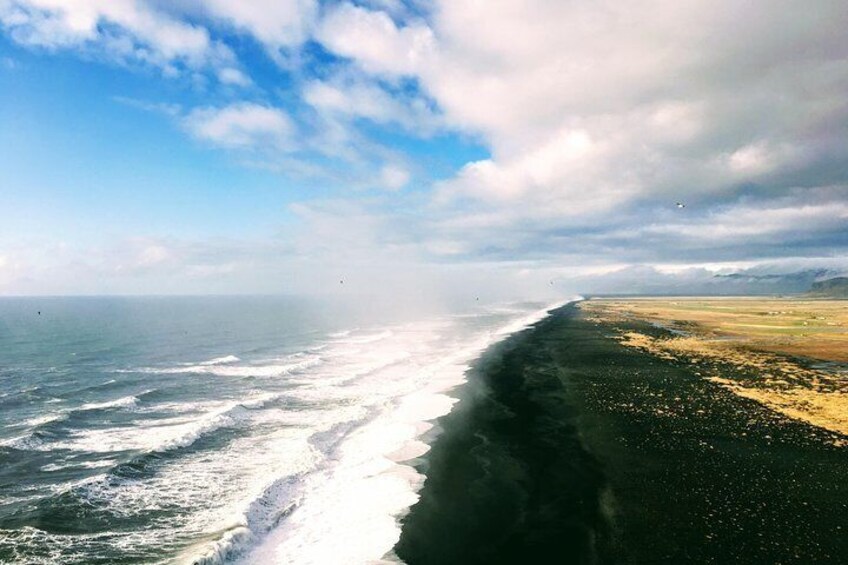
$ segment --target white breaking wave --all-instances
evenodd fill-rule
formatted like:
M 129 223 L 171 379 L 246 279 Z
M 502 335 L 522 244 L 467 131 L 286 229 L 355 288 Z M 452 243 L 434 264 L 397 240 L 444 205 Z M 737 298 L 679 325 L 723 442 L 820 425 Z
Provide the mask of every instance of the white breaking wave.
M 23 422 L 26 427 L 32 429 L 55 423 L 67 421 L 70 416 L 75 413 L 97 410 L 120 409 L 133 409 L 137 407 L 139 402 L 138 397 L 132 395 L 100 403 L 87 403 L 76 408 L 59 410 L 53 413 L 38 417 L 32 418 Z M 57 447 L 54 443 L 43 439 L 30 432 L 23 435 L 0 441 L 0 446 L 9 447 L 22 450 L 37 451 L 47 451 Z M 145 394 L 152 391 L 146 391 L 140 394 Z
M 57 411 L 55 413 L 33 418 L 27 420 L 22 423 L 27 427 L 32 428 L 64 420 L 67 418 L 67 411 Z
M 521 311 L 522 317 L 512 313 L 512 320 L 498 328 L 484 328 L 469 335 L 448 335 L 450 328 L 443 320 L 363 335 L 336 335 L 337 347 L 325 354 L 328 364 L 308 377 L 315 385 L 291 391 L 290 395 L 313 401 L 329 401 L 370 406 L 373 414 L 345 433 L 326 455 L 325 463 L 301 479 L 296 497 L 262 496 L 243 519 L 187 562 L 206 564 L 237 562 L 244 565 L 255 563 L 320 564 L 355 564 L 380 561 L 395 545 L 400 535 L 399 519 L 416 500 L 424 478 L 405 462 L 425 454 L 430 448 L 419 438 L 432 427 L 432 421 L 448 413 L 456 401 L 446 393 L 464 382 L 469 363 L 491 344 L 543 318 L 555 305 L 533 312 Z M 282 515 L 286 515 L 275 528 L 273 523 Z
M 348 337 L 350 334 L 340 334 L 339 337 L 346 337 L 344 341 L 348 343 L 359 344 L 367 344 L 386 339 L 392 336 L 393 332 L 390 330 L 386 330 L 381 332 L 363 335 L 356 337 Z
M 236 426 L 240 422 L 249 417 L 247 409 L 239 404 L 218 412 L 208 415 L 195 424 L 188 425 L 185 432 L 174 437 L 166 439 L 156 446 L 152 451 L 163 452 L 188 447 L 205 435 L 223 428 Z
M 204 549 L 201 555 L 189 558 L 190 562 L 194 565 L 217 565 L 236 555 L 240 549 L 248 546 L 257 540 L 258 536 L 274 527 L 280 518 L 296 506 L 296 502 L 290 496 L 294 481 L 292 477 L 284 477 L 274 481 L 261 491 L 260 495 L 248 503 L 243 511 L 239 514 L 231 527 L 215 542 Z
M 353 330 L 342 330 L 344 331 L 334 332 L 329 334 L 329 337 L 334 338 L 342 338 L 348 336 Z
M 100 403 L 88 403 L 81 406 L 77 409 L 81 411 L 98 410 L 117 408 L 136 408 L 139 402 L 138 397 L 133 395 L 120 398 L 112 401 L 108 401 Z
M 226 356 L 219 357 L 200 363 L 200 365 L 205 366 L 226 364 L 238 362 L 242 359 L 234 355 L 228 355 Z
M 190 446 L 202 437 L 220 429 L 239 426 L 244 423 L 251 417 L 250 410 L 261 408 L 270 401 L 279 396 L 274 394 L 264 394 L 242 401 L 229 403 L 219 409 L 206 414 L 190 423 L 174 426 L 167 426 L 156 443 L 148 447 L 151 452 L 165 452 Z
M 66 438 L 54 441 L 40 441 L 27 448 L 40 450 L 59 449 L 96 453 L 135 451 L 151 453 L 162 453 L 188 447 L 201 438 L 220 429 L 240 426 L 250 418 L 250 410 L 260 408 L 278 395 L 266 394 L 237 402 L 213 403 L 208 411 L 197 416 L 185 415 L 172 418 L 137 422 L 133 425 L 99 429 L 86 429 L 73 432 Z
M 275 377 L 287 375 L 305 370 L 321 363 L 322 357 L 312 354 L 296 354 L 285 358 L 264 363 L 235 365 L 240 359 L 234 356 L 225 357 L 198 364 L 161 368 L 147 367 L 131 370 L 122 370 L 122 372 L 137 372 L 155 374 L 208 374 L 225 377 Z
M 467 366 L 489 345 L 543 317 L 548 308 L 533 313 L 524 308 L 482 308 L 476 316 L 447 316 L 410 324 L 358 328 L 314 338 L 300 353 L 262 360 L 226 355 L 205 360 L 126 370 L 141 382 L 160 381 L 155 375 L 199 374 L 194 378 L 161 377 L 168 384 L 154 397 L 135 396 L 85 405 L 88 409 L 103 409 L 103 420 L 114 417 L 115 425 L 91 427 L 44 438 L 40 450 L 70 450 L 41 468 L 45 473 L 78 466 L 95 475 L 57 485 L 53 495 L 62 494 L 64 503 L 80 503 L 89 511 L 136 520 L 145 527 L 127 536 L 74 536 L 74 543 L 90 544 L 88 556 L 105 547 L 145 552 L 158 547 L 186 547 L 176 560 L 206 565 L 223 563 L 354 564 L 381 562 L 400 537 L 400 519 L 416 501 L 424 478 L 410 464 L 430 450 L 423 436 L 456 402 L 450 391 L 465 382 Z M 65 539 L 43 534 L 43 544 L 63 557 L 72 556 L 57 545 Z M 215 450 L 190 448 L 215 435 Z M 261 377 L 255 380 L 220 380 L 204 376 Z M 74 458 L 92 461 L 75 465 Z
M 23 450 L 38 451 L 43 449 L 43 442 L 41 439 L 30 434 L 27 434 L 5 439 L 0 442 L 0 447 L 15 448 L 13 449 Z
M 95 469 L 100 468 L 108 468 L 113 467 L 119 462 L 116 460 L 109 459 L 104 460 L 85 462 L 71 462 L 64 464 L 55 463 L 42 466 L 40 470 L 47 472 L 51 472 L 68 469 L 75 468 Z

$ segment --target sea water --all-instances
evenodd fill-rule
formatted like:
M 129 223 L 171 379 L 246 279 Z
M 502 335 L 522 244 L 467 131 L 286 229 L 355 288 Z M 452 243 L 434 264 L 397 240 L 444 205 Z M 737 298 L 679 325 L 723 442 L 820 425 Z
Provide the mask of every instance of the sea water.
M 389 555 L 400 534 L 399 520 L 416 499 L 424 478 L 410 464 L 429 449 L 423 439 L 437 417 L 448 413 L 455 401 L 448 393 L 462 383 L 467 365 L 492 343 L 542 317 L 547 309 L 541 302 L 472 306 L 456 313 L 375 315 L 366 308 L 346 308 L 337 302 L 275 297 L 156 297 L 147 298 L 0 298 L 0 563 L 249 563 L 336 564 L 376 562 Z

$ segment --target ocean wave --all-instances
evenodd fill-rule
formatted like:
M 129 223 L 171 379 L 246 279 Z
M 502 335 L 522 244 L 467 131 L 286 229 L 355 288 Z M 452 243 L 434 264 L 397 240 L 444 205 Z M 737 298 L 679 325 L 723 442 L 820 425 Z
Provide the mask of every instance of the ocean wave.
M 237 402 L 233 402 L 219 409 L 205 415 L 195 422 L 173 426 L 162 426 L 166 431 L 160 430 L 154 434 L 154 440 L 149 446 L 149 452 L 162 453 L 189 447 L 201 438 L 223 429 L 233 428 L 242 425 L 251 417 L 250 411 L 264 407 L 269 402 L 277 398 L 276 394 L 267 394 Z M 148 433 L 155 428 L 145 428 Z
M 69 469 L 88 469 L 109 468 L 113 467 L 117 464 L 117 460 L 102 460 L 98 461 L 79 462 L 57 463 L 53 463 L 42 466 L 40 469 L 45 472 L 51 472 Z
M 164 426 L 168 428 L 179 428 L 179 433 L 173 434 L 169 436 L 160 434 L 159 439 L 150 446 L 150 451 L 161 453 L 188 447 L 203 437 L 223 429 L 236 427 L 246 422 L 251 416 L 250 411 L 262 408 L 270 402 L 278 398 L 278 394 L 269 393 L 237 402 L 232 402 L 217 410 L 211 412 L 203 416 L 198 420 L 189 424 L 173 426 Z M 172 433 L 175 430 L 167 430 Z
M 341 338 L 349 336 L 351 332 L 359 328 L 356 328 L 352 330 L 346 330 L 330 333 L 329 332 L 328 337 L 333 338 Z
M 368 344 L 384 340 L 393 336 L 395 334 L 390 330 L 385 330 L 377 333 L 373 333 L 355 337 L 345 336 L 344 342 L 354 344 Z
M 72 411 L 81 411 L 104 410 L 116 408 L 133 408 L 137 407 L 140 401 L 138 397 L 133 395 L 130 395 L 113 400 L 99 403 L 87 403 Z M 145 393 L 150 391 L 145 391 Z
M 241 360 L 240 358 L 234 355 L 227 355 L 220 357 L 214 358 L 204 362 L 203 362 L 198 365 L 205 366 L 211 366 L 215 365 L 228 364 L 237 362 Z
M 40 451 L 44 449 L 44 440 L 36 433 L 31 433 L 5 439 L 0 441 L 0 448 L 11 449 L 19 451 Z
M 28 419 L 23 422 L 23 425 L 29 428 L 37 428 L 61 421 L 66 420 L 68 412 L 66 411 L 61 411 L 52 414 L 48 414 Z
M 54 448 L 51 444 L 56 440 L 57 425 L 66 423 L 77 415 L 100 410 L 135 409 L 140 401 L 138 397 L 153 391 L 147 390 L 137 396 L 133 395 L 123 397 L 110 401 L 98 403 L 87 403 L 75 408 L 59 410 L 52 413 L 34 417 L 24 421 L 23 424 L 29 431 L 22 435 L 0 441 L 0 447 L 12 448 L 21 451 L 47 451 Z
M 254 545 L 265 534 L 274 527 L 297 507 L 298 500 L 295 495 L 299 480 L 299 476 L 289 476 L 272 481 L 257 497 L 250 501 L 228 529 L 222 533 L 219 539 L 203 549 L 200 554 L 187 559 L 193 565 L 222 565 L 242 555 Z
M 333 454 L 346 434 L 367 420 L 367 413 L 363 407 L 349 407 L 342 412 L 337 412 L 331 418 L 319 417 L 311 422 L 309 435 L 304 437 L 304 450 L 299 457 L 292 453 L 299 449 L 293 448 L 291 457 L 300 463 L 294 469 L 290 467 L 284 475 L 274 475 L 274 468 L 270 468 L 272 478 L 246 500 L 234 507 L 227 527 L 214 533 L 218 539 L 190 549 L 179 562 L 194 565 L 216 565 L 238 562 L 263 542 L 266 536 L 291 515 L 299 506 L 303 499 L 306 484 L 320 483 L 323 476 L 336 461 Z
M 208 362 L 194 365 L 184 365 L 160 368 L 148 367 L 131 370 L 122 370 L 122 372 L 138 372 L 152 374 L 209 374 L 224 377 L 270 377 L 283 376 L 299 372 L 322 363 L 322 358 L 317 355 L 296 354 L 287 358 L 264 364 L 234 365 L 235 361 L 212 363 Z
M 152 450 L 156 452 L 165 452 L 190 446 L 202 437 L 221 429 L 233 427 L 248 417 L 247 408 L 240 405 L 235 406 L 214 414 L 202 418 L 197 424 L 193 425 L 183 433 L 174 437 L 166 439 Z
M 414 327 L 410 332 L 399 329 L 393 334 L 374 334 L 397 337 L 375 347 L 350 348 L 342 358 L 357 357 L 355 363 L 338 363 L 349 374 L 365 368 L 362 376 L 337 388 L 335 392 L 341 402 L 346 396 L 354 402 L 367 402 L 377 413 L 345 431 L 331 445 L 315 444 L 321 451 L 329 454 L 328 467 L 305 476 L 300 489 L 297 511 L 257 542 L 254 531 L 232 530 L 238 546 L 253 545 L 246 553 L 213 553 L 208 561 L 197 561 L 203 565 L 236 559 L 237 563 L 270 562 L 284 554 L 288 563 L 350 563 L 377 562 L 390 551 L 400 535 L 400 518 L 416 500 L 424 478 L 410 465 L 430 448 L 422 439 L 434 420 L 450 411 L 456 401 L 448 392 L 464 382 L 468 366 L 481 352 L 507 335 L 521 330 L 544 318 L 555 304 L 532 312 L 525 309 L 507 314 L 510 319 L 499 327 L 481 328 L 472 335 L 446 336 L 440 327 L 428 333 Z M 318 395 L 325 399 L 333 397 L 333 391 L 318 387 L 296 390 L 295 395 Z M 344 339 L 339 345 L 355 344 L 354 339 Z
M 126 397 L 109 402 L 85 405 L 77 409 L 67 411 L 50 419 L 45 418 L 41 424 L 26 434 L 1 441 L 0 446 L 23 451 L 48 451 L 58 449 L 82 452 L 99 453 L 130 451 L 140 451 L 144 453 L 162 453 L 188 447 L 201 438 L 222 429 L 236 427 L 249 417 L 249 410 L 260 408 L 272 400 L 279 398 L 278 394 L 267 394 L 237 402 L 231 402 L 196 419 L 188 420 L 179 417 L 177 424 L 154 419 L 149 425 L 68 431 L 64 430 L 58 436 L 50 426 L 66 421 L 75 414 L 90 411 L 134 407 L 140 402 L 136 396 Z
M 96 474 L 82 482 L 61 484 L 66 495 L 43 502 L 46 513 L 63 504 L 71 512 L 83 511 L 111 526 L 117 520 L 150 525 L 143 530 L 156 537 L 155 543 L 138 541 L 138 551 L 164 551 L 194 543 L 179 556 L 194 564 L 286 562 L 291 563 L 356 563 L 379 561 L 397 540 L 400 518 L 415 500 L 423 478 L 410 463 L 428 450 L 430 421 L 450 411 L 456 401 L 448 391 L 464 381 L 466 367 L 485 347 L 502 337 L 497 320 L 515 320 L 522 315 L 514 313 L 480 319 L 482 323 L 432 322 L 357 330 L 322 337 L 321 353 L 301 346 L 298 354 L 273 358 L 279 349 L 264 348 L 265 360 L 253 361 L 257 353 L 243 354 L 249 361 L 230 355 L 203 360 L 206 355 L 124 372 L 166 374 L 200 373 L 193 378 L 132 376 L 150 383 L 165 379 L 178 386 L 162 386 L 158 394 L 104 400 L 127 391 L 83 395 L 98 401 L 83 405 L 74 424 L 87 423 L 100 413 L 83 414 L 83 410 L 129 410 L 132 414 L 115 418 L 113 427 L 101 423 L 79 429 L 45 419 L 40 424 L 55 432 L 29 438 L 43 449 L 69 449 L 44 458 L 42 471 L 58 471 L 75 466 L 74 459 L 103 462 L 86 464 L 75 475 Z M 271 377 L 267 380 L 219 380 L 205 375 L 228 377 Z M 526 324 L 510 324 L 505 331 L 516 331 Z M 521 321 L 533 323 L 535 314 Z M 67 476 L 56 472 L 56 481 Z
M 136 449 L 140 451 L 125 460 L 110 458 L 105 460 L 77 462 L 67 459 L 42 466 L 41 470 L 46 472 L 57 471 L 71 468 L 97 470 L 95 475 L 54 485 L 49 496 L 38 503 L 45 509 L 77 505 L 89 512 L 105 512 L 116 515 L 125 516 L 150 508 L 149 503 L 140 506 L 132 503 L 127 504 L 126 495 L 136 492 L 139 487 L 162 470 L 163 457 L 168 453 L 167 461 L 182 456 L 176 454 L 192 446 L 200 439 L 214 434 L 221 430 L 242 426 L 250 417 L 250 411 L 261 407 L 278 396 L 268 394 L 251 398 L 241 402 L 233 402 L 208 413 L 198 420 L 175 425 L 140 427 L 133 428 L 131 436 L 110 436 L 110 430 L 90 430 L 64 444 L 52 444 L 50 449 L 65 448 L 89 454 Z

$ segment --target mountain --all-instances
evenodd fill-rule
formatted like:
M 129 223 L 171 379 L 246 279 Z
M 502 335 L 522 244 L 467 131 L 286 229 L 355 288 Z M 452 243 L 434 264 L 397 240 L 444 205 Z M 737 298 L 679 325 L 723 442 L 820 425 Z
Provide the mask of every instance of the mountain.
M 792 272 L 774 273 L 762 268 L 753 268 L 734 273 L 718 274 L 703 268 L 694 268 L 672 273 L 664 273 L 650 266 L 636 265 L 600 275 L 576 277 L 566 282 L 574 291 L 589 294 L 699 295 L 728 295 L 732 296 L 755 295 L 799 295 L 809 292 L 814 282 L 839 276 L 842 272 L 823 268 L 801 270 Z
M 785 294 L 803 293 L 810 290 L 817 280 L 827 276 L 832 276 L 837 273 L 823 269 L 809 269 L 800 271 L 787 273 L 758 273 L 752 270 L 724 275 L 714 275 L 713 282 L 725 293 L 752 294 L 768 294 L 772 293 Z
M 837 277 L 815 282 L 812 285 L 809 292 L 810 295 L 834 298 L 848 298 L 848 277 Z

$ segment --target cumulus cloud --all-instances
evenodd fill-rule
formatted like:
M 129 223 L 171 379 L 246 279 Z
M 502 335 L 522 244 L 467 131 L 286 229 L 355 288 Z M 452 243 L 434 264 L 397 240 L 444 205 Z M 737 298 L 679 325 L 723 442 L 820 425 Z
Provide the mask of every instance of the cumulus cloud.
M 177 64 L 194 68 L 219 64 L 233 59 L 232 51 L 222 43 L 213 41 L 205 28 L 179 20 L 141 0 L 80 0 L 73 2 L 58 0 L 3 0 L 0 4 L 0 21 L 18 43 L 51 49 L 66 48 L 83 48 L 92 49 L 102 56 L 122 61 L 132 60 L 157 66 L 172 74 L 178 72 Z
M 382 167 L 380 173 L 381 182 L 384 187 L 393 190 L 399 189 L 405 186 L 410 181 L 410 172 L 402 166 L 391 164 Z
M 420 71 L 423 65 L 427 64 L 435 47 L 435 38 L 432 30 L 425 23 L 414 23 L 400 28 L 386 12 L 370 10 L 345 2 L 330 9 L 324 17 L 316 30 L 316 38 L 333 52 L 356 61 L 365 71 L 390 75 L 414 74 Z
M 722 2 L 649 0 L 624 3 L 559 2 L 536 0 L 529 2 L 436 2 L 427 22 L 390 15 L 390 11 L 342 4 L 330 12 L 315 35 L 324 46 L 370 75 L 415 79 L 452 128 L 481 136 L 492 156 L 466 164 L 455 176 L 437 183 L 431 221 L 434 249 L 465 257 L 558 257 L 568 261 L 570 250 L 582 246 L 616 261 L 636 255 L 655 261 L 718 254 L 722 256 L 807 252 L 837 254 L 845 242 L 837 235 L 848 226 L 843 210 L 846 199 L 844 162 L 848 157 L 848 107 L 844 102 L 844 87 L 848 82 L 848 46 L 843 31 L 848 15 L 839 1 L 824 1 L 813 8 L 802 2 Z M 683 218 L 671 216 L 674 201 L 686 200 L 696 211 Z
M 271 49 L 296 46 L 306 40 L 318 11 L 318 4 L 316 0 L 254 0 L 248 1 L 208 0 L 202 3 L 202 7 L 210 17 L 228 22 L 235 27 L 247 33 Z
M 253 103 L 238 103 L 223 107 L 213 107 L 194 109 L 182 122 L 191 135 L 200 140 L 209 142 L 217 146 L 243 149 L 258 148 L 284 149 L 290 145 L 295 127 L 289 116 L 281 109 Z
M 155 0 L 77 0 L 70 2 L 59 0 L 1 0 L 0 5 L 0 21 L 14 40 L 24 45 L 42 47 L 50 50 L 72 48 L 81 49 L 107 59 L 152 65 L 162 68 L 166 75 L 179 75 L 182 67 L 195 71 L 207 68 L 217 69 L 216 74 L 223 84 L 245 86 L 252 82 L 242 71 L 232 66 L 235 58 L 233 51 L 224 41 L 211 39 L 210 27 L 227 26 L 254 39 L 267 47 L 269 52 L 279 60 L 280 50 L 294 48 L 306 40 L 318 11 L 316 0 L 301 0 L 234 2 L 219 0 L 174 3 Z
M 512 195 L 537 201 L 546 210 L 553 201 L 565 210 L 575 197 L 591 189 L 596 205 L 609 208 L 628 200 L 680 190 L 720 191 L 789 170 L 820 165 L 816 157 L 832 152 L 845 156 L 838 139 L 845 133 L 846 106 L 838 102 L 848 71 L 844 58 L 848 51 L 841 29 L 847 17 L 839 2 L 823 2 L 813 9 L 803 2 L 784 2 L 779 10 L 764 2 L 642 1 L 621 4 L 535 0 L 530 2 L 438 3 L 429 26 L 416 22 L 400 27 L 385 13 L 343 4 L 329 15 L 318 37 L 331 50 L 373 72 L 414 75 L 454 125 L 484 134 L 493 153 L 492 159 L 467 166 L 453 185 L 447 184 L 442 190 L 489 199 Z M 573 158 L 578 138 L 585 154 Z
M 420 96 L 391 91 L 376 81 L 368 81 L 361 77 L 337 76 L 327 80 L 318 79 L 307 81 L 303 88 L 303 100 L 320 113 L 329 118 L 351 120 L 362 119 L 383 125 L 387 124 L 401 126 L 409 132 L 418 135 L 429 135 L 442 126 L 441 119 L 428 101 Z
M 772 240 L 776 237 L 800 231 L 811 233 L 832 232 L 839 230 L 848 222 L 848 203 L 842 201 L 814 204 L 797 201 L 793 203 L 778 202 L 770 205 L 761 204 L 736 206 L 713 211 L 701 218 L 692 219 L 684 223 L 679 220 L 660 224 L 651 224 L 638 231 L 642 234 L 662 234 L 684 239 L 700 241 L 708 241 L 714 244 L 718 241 L 745 238 L 745 242 L 750 244 L 754 238 L 768 238 Z
M 250 86 L 252 83 L 251 79 L 240 70 L 232 67 L 227 67 L 218 71 L 218 79 L 223 84 L 244 87 Z
M 158 0 L 0 0 L 0 22 L 17 43 L 48 48 L 100 49 L 122 59 L 160 66 L 166 73 L 203 72 L 230 88 L 190 111 L 162 104 L 194 139 L 251 156 L 273 170 L 332 180 L 347 189 L 346 196 L 331 204 L 304 204 L 294 211 L 311 235 L 288 234 L 317 255 L 343 256 L 354 243 L 368 254 L 396 253 L 441 265 L 527 263 L 544 270 L 563 265 L 603 271 L 631 263 L 659 265 L 741 264 L 784 257 L 838 257 L 848 251 L 848 106 L 845 95 L 848 78 L 848 15 L 843 1 L 757 0 L 641 0 L 630 2 L 564 2 L 553 0 L 413 3 L 384 0 L 319 4 L 314 0 L 173 2 Z M 473 141 L 482 150 L 420 190 L 398 190 L 429 171 L 429 156 L 408 147 L 441 137 Z M 239 57 L 233 36 L 253 38 L 279 64 L 279 89 Z

